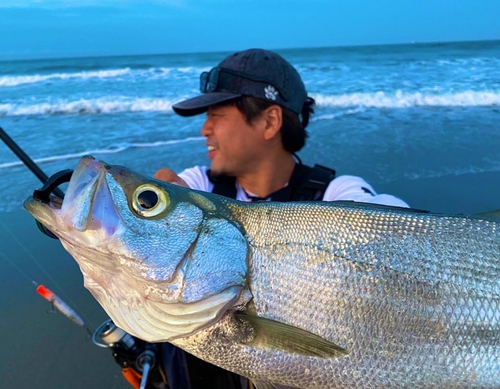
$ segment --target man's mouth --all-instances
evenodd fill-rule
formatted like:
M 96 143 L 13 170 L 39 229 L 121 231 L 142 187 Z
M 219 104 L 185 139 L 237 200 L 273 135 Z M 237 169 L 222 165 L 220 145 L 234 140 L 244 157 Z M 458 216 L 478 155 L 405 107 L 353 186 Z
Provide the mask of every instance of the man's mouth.
M 219 149 L 215 147 L 210 145 L 207 145 L 208 153 L 208 155 L 207 155 L 209 159 L 213 159 L 218 150 Z

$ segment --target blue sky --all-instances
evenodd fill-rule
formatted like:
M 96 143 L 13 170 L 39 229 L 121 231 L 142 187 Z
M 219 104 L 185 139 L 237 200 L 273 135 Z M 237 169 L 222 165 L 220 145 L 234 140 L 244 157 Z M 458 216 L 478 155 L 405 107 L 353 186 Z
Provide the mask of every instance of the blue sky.
M 500 0 L 259 0 L 24 0 L 0 0 L 0 59 L 11 59 L 80 56 L 213 51 L 228 51 L 254 47 L 278 48 L 384 44 L 397 43 L 500 39 Z

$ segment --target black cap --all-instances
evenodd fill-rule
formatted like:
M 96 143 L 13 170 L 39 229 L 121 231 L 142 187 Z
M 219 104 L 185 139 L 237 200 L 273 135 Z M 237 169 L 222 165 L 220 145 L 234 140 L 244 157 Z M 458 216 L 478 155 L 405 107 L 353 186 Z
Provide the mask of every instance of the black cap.
M 259 49 L 251 49 L 235 53 L 226 58 L 215 68 L 208 72 L 203 73 L 200 77 L 200 89 L 204 94 L 178 103 L 172 106 L 176 113 L 183 116 L 193 116 L 207 111 L 210 106 L 217 104 L 234 100 L 242 96 L 251 96 L 275 103 L 296 113 L 300 114 L 307 97 L 307 93 L 299 74 L 292 65 L 279 55 L 270 51 Z

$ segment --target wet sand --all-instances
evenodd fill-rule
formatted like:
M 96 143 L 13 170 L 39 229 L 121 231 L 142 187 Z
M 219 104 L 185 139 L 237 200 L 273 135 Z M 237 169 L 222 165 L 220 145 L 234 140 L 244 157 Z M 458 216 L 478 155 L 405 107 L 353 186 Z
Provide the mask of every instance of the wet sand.
M 77 325 L 59 313 L 51 313 L 51 304 L 38 295 L 30 278 L 50 289 L 58 295 L 80 314 L 89 328 L 93 330 L 108 317 L 83 285 L 83 278 L 76 263 L 64 250 L 58 241 L 49 238 L 39 232 L 32 217 L 25 211 L 21 210 L 9 213 L 0 213 L 0 232 L 1 252 L 28 275 L 24 276 L 0 255 L 0 329 L 2 348 L 0 355 L 0 388 L 131 388 L 121 375 L 120 367 L 115 363 L 110 350 L 96 347 L 89 338 L 86 329 Z
M 86 331 L 60 314 L 49 314 L 50 304 L 38 295 L 30 279 L 43 284 L 54 291 L 81 314 L 89 328 L 93 329 L 108 317 L 83 285 L 82 276 L 75 262 L 63 249 L 58 241 L 50 239 L 39 232 L 31 216 L 22 210 L 9 213 L 0 213 L 0 233 L 1 251 L 28 274 L 28 279 L 0 256 L 0 327 L 3 347 L 0 356 L 0 387 L 24 388 L 129 388 L 111 355 L 110 351 L 96 347 L 87 337 Z M 392 193 L 406 200 L 412 207 L 446 213 L 460 213 L 471 214 L 500 208 L 500 172 L 486 173 L 392 182 L 384 184 L 373 183 L 379 193 Z

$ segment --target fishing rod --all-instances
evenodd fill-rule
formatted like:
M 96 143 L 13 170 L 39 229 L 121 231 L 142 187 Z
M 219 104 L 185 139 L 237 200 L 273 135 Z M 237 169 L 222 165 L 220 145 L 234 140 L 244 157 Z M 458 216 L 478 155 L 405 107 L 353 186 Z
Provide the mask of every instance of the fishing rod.
M 44 184 L 49 181 L 49 178 L 37 164 L 32 160 L 12 138 L 0 127 L 0 137 L 7 146 L 35 175 Z M 55 195 L 61 198 L 64 198 L 64 192 L 58 188 L 56 186 L 52 191 Z
M 63 200 L 65 195 L 63 191 L 57 187 L 63 183 L 68 182 L 73 172 L 71 169 L 64 170 L 56 173 L 49 178 L 45 173 L 24 151 L 0 126 L 0 137 L 7 146 L 28 168 L 43 184 L 42 188 L 35 190 L 33 196 L 44 202 L 49 202 L 49 198 L 51 193 Z M 59 239 L 53 233 L 37 220 L 35 220 L 37 226 L 41 232 L 53 239 Z

